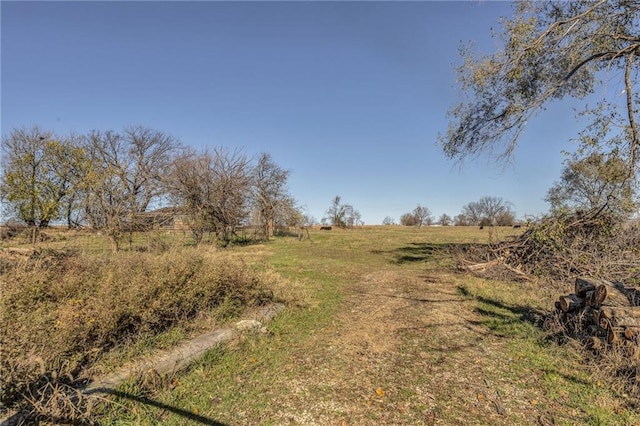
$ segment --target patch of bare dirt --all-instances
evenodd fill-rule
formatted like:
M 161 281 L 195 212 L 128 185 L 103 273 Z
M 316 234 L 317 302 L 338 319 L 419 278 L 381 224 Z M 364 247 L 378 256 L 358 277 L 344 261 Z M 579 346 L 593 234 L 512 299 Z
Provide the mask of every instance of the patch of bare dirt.
M 517 360 L 505 359 L 495 354 L 507 353 L 505 340 L 487 332 L 473 308 L 475 303 L 459 294 L 455 277 L 446 275 L 428 276 L 413 272 L 384 270 L 368 274 L 351 288 L 341 309 L 332 325 L 294 350 L 289 369 L 281 372 L 282 382 L 274 384 L 281 396 L 264 414 L 277 424 L 327 425 L 488 424 L 530 424 L 544 421 L 549 415 L 535 406 L 540 397 L 521 390 L 519 384 L 503 378 L 502 371 Z

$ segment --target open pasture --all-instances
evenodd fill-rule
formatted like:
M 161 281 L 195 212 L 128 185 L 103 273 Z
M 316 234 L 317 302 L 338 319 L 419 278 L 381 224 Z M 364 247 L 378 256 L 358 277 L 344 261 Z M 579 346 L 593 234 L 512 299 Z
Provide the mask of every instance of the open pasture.
M 459 256 L 473 254 L 484 245 L 522 231 L 510 228 L 442 227 L 410 228 L 395 225 L 345 230 L 311 230 L 308 239 L 298 240 L 295 236 L 279 237 L 265 243 L 233 246 L 223 249 L 208 245 L 193 247 L 172 243 L 157 251 L 133 248 L 114 255 L 105 250 L 82 250 L 83 236 L 46 241 L 47 249 L 20 261 L 3 259 L 2 307 L 8 326 L 3 329 L 3 342 L 17 342 L 9 353 L 3 365 L 32 379 L 42 373 L 37 351 L 50 344 L 73 340 L 73 333 L 78 331 L 77 347 L 43 351 L 57 355 L 44 363 L 45 374 L 60 368 L 86 378 L 91 372 L 106 371 L 159 348 L 168 348 L 208 327 L 215 327 L 247 306 L 272 300 L 282 301 L 288 306 L 269 326 L 269 334 L 249 334 L 228 346 L 217 348 L 184 372 L 150 387 L 135 380 L 123 386 L 118 397 L 91 412 L 91 420 L 106 424 L 417 424 L 639 424 L 638 400 L 621 386 L 589 367 L 577 344 L 554 344 L 531 320 L 552 311 L 558 288 L 549 286 L 542 280 L 523 282 L 483 279 L 458 270 Z M 117 317 L 96 318 L 98 300 L 111 307 L 127 307 L 145 322 Z M 127 335 L 94 333 L 108 323 Z M 224 299 L 205 299 L 222 287 L 229 290 Z M 171 310 L 154 320 L 151 311 L 160 312 L 174 301 Z M 2 388 L 20 392 L 15 382 L 4 383 Z M 73 251 L 75 243 L 78 251 L 58 259 L 53 254 Z M 111 336 L 105 340 L 94 340 L 95 336 Z

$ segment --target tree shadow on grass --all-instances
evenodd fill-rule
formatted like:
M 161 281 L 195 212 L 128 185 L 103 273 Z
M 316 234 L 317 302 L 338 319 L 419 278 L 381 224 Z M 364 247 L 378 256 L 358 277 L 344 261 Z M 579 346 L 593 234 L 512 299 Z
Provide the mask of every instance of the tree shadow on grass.
M 498 300 L 471 293 L 465 286 L 461 285 L 457 287 L 458 294 L 468 299 L 473 299 L 487 306 L 485 307 L 478 307 L 474 310 L 484 317 L 490 317 L 510 323 L 519 322 L 525 322 L 533 325 L 539 327 L 543 318 L 549 313 L 526 305 L 511 305 Z M 490 308 L 496 308 L 507 312 L 503 313 Z
M 463 255 L 466 257 L 476 257 L 472 254 L 479 253 L 486 253 L 488 245 L 479 243 L 424 243 L 412 242 L 405 246 L 396 249 L 384 251 L 385 250 L 373 250 L 372 252 L 378 254 L 385 254 L 393 256 L 389 263 L 401 265 L 402 264 L 421 262 L 427 262 L 435 260 L 439 260 L 445 257 L 455 255 L 453 256 Z
M 173 406 L 157 401 L 145 396 L 141 396 L 121 391 L 108 388 L 99 388 L 85 393 L 85 396 L 91 396 L 97 394 L 110 395 L 129 400 L 133 402 L 150 406 L 160 409 L 164 412 L 171 412 L 183 418 L 185 423 L 187 422 L 204 425 L 215 426 L 225 426 L 227 425 L 210 418 Z M 2 426 L 18 424 L 38 424 L 39 421 L 45 421 L 52 424 L 82 426 L 96 424 L 92 421 L 86 420 L 78 420 L 69 418 L 52 416 L 41 416 L 37 419 L 33 418 L 33 413 L 27 410 L 23 410 L 6 419 L 2 419 Z M 71 400 L 77 402 L 77 397 Z
M 119 398 L 127 399 L 134 402 L 150 406 L 160 409 L 167 412 L 170 412 L 182 417 L 185 421 L 189 421 L 198 424 L 214 426 L 225 426 L 227 425 L 210 418 L 195 413 L 191 411 L 173 406 L 151 399 L 145 396 L 141 396 L 113 389 L 104 388 L 102 389 L 96 389 L 95 392 L 102 393 L 115 396 Z
M 484 320 L 478 321 L 469 321 L 475 325 L 488 328 L 493 335 L 500 338 L 522 338 L 528 334 L 532 325 L 537 328 L 541 328 L 542 322 L 544 318 L 549 313 L 535 308 L 528 305 L 511 305 L 495 299 L 473 294 L 468 291 L 464 286 L 459 286 L 458 290 L 461 295 L 477 300 L 481 305 L 475 308 L 475 312 L 482 316 Z M 541 367 L 541 371 L 548 375 L 555 375 L 561 377 L 566 380 L 581 385 L 589 385 L 592 383 L 574 374 L 562 372 L 559 368 L 549 367 Z

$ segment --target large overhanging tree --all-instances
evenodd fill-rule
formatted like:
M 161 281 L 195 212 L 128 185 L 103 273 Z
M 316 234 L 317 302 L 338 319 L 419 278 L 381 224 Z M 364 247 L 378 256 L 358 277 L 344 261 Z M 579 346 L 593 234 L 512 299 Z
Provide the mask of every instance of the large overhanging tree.
M 462 49 L 464 61 L 458 70 L 460 82 L 464 93 L 462 101 L 450 110 L 450 125 L 447 133 L 439 138 L 448 157 L 458 160 L 498 148 L 499 156 L 507 157 L 512 153 L 528 121 L 538 112 L 554 101 L 569 98 L 585 99 L 591 95 L 601 97 L 598 107 L 589 109 L 592 120 L 580 139 L 592 151 L 614 151 L 625 159 L 629 178 L 635 178 L 638 171 L 639 141 L 637 119 L 640 98 L 634 90 L 638 82 L 637 60 L 640 55 L 640 0 L 602 0 L 597 2 L 589 1 L 557 2 L 553 1 L 517 3 L 513 17 L 503 20 L 503 30 L 499 35 L 503 47 L 494 54 L 478 58 L 473 56 L 469 49 Z

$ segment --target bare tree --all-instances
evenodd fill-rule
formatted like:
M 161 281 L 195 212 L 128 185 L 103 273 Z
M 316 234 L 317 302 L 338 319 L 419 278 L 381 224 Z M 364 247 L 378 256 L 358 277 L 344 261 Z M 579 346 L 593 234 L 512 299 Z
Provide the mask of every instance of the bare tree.
M 90 158 L 91 169 L 84 194 L 83 204 L 88 220 L 95 227 L 104 229 L 111 242 L 112 250 L 118 252 L 123 234 L 136 226 L 136 215 L 145 211 L 151 202 L 164 194 L 163 174 L 170 163 L 173 152 L 179 147 L 178 141 L 162 132 L 139 127 L 125 128 L 122 134 L 111 131 L 92 131 L 87 138 L 87 148 Z
M 403 226 L 417 226 L 417 220 L 416 216 L 412 213 L 406 213 L 400 216 L 400 224 Z
M 349 217 L 349 225 L 353 227 L 354 226 L 359 226 L 364 225 L 361 214 L 360 212 L 352 207 L 351 206 L 351 211 Z
M 446 214 L 442 214 L 439 218 L 437 222 L 439 225 L 444 226 L 449 226 L 451 225 L 453 221 L 451 217 L 450 216 Z
M 472 202 L 463 207 L 462 212 L 469 225 L 498 225 L 498 219 L 501 218 L 504 222 L 509 214 L 512 218 L 514 216 L 511 203 L 499 197 L 485 196 L 476 202 Z
M 383 219 L 382 224 L 385 225 L 395 225 L 395 221 L 391 216 L 387 216 Z
M 312 215 L 306 214 L 302 214 L 301 220 L 301 224 L 305 226 L 313 226 L 318 224 L 318 220 Z
M 212 153 L 207 152 L 197 153 L 189 148 L 176 157 L 170 169 L 168 182 L 174 202 L 184 210 L 189 218 L 189 225 L 197 243 L 201 242 L 205 233 L 210 231 L 215 232 L 217 240 L 228 243 L 235 231 L 235 227 L 241 224 L 248 215 L 252 181 L 250 164 L 246 157 L 237 151 L 231 152 L 218 148 Z
M 128 181 L 134 198 L 132 209 L 138 212 L 145 212 L 152 201 L 166 194 L 163 177 L 171 162 L 176 151 L 181 146 L 178 140 L 166 133 L 141 126 L 129 126 L 122 131 L 127 151 L 130 171 Z
M 186 213 L 188 217 L 187 223 L 190 229 L 196 244 L 200 244 L 206 232 L 213 229 L 213 219 L 210 212 L 214 188 L 214 176 L 211 169 L 212 159 L 211 154 L 207 152 L 198 154 L 192 148 L 187 148 L 174 158 L 166 180 L 173 203 Z
M 463 206 L 461 215 L 459 215 L 459 218 L 462 219 L 460 216 L 464 216 L 464 221 L 466 225 L 480 225 L 482 218 L 482 214 L 479 204 L 475 202 L 472 202 L 464 206 Z
M 253 169 L 254 181 L 254 202 L 259 214 L 259 219 L 266 239 L 273 236 L 276 217 L 279 217 L 281 221 L 286 222 L 290 221 L 291 215 L 296 209 L 292 208 L 294 204 L 292 199 L 286 189 L 287 179 L 289 175 L 289 171 L 283 169 L 274 163 L 270 155 L 266 153 L 262 153 L 259 157 L 256 164 Z
M 454 219 L 454 226 L 467 226 L 471 225 L 469 218 L 463 213 L 459 213 Z
M 307 219 L 292 197 L 287 196 L 280 199 L 277 205 L 274 216 L 274 223 L 275 227 L 295 227 L 302 226 L 306 223 Z
M 330 222 L 334 226 L 343 228 L 350 227 L 357 225 L 361 222 L 361 218 L 360 213 L 349 204 L 345 204 L 341 202 L 341 196 L 337 196 L 333 199 L 331 207 L 326 211 L 327 217 L 323 219 Z
M 237 151 L 227 151 L 223 149 L 214 150 L 212 167 L 214 180 L 214 187 L 212 209 L 216 235 L 218 239 L 224 242 L 229 242 L 236 226 L 240 225 L 247 216 L 252 185 L 250 163 L 246 156 Z
M 508 209 L 503 211 L 496 215 L 495 220 L 495 225 L 498 226 L 514 226 L 516 222 L 516 219 L 514 214 L 510 209 L 509 211 Z
M 420 227 L 425 226 L 430 226 L 433 222 L 433 218 L 430 210 L 426 207 L 422 207 L 419 203 L 412 213 L 415 218 L 416 226 Z

